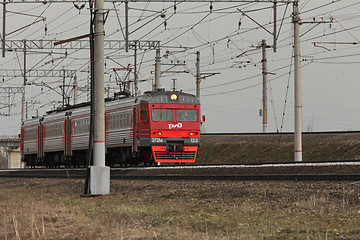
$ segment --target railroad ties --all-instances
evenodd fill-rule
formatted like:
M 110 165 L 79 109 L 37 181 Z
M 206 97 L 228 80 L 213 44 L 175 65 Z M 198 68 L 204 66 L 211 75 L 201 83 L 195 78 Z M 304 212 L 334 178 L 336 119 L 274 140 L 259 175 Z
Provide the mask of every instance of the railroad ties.
M 234 165 L 212 165 L 172 166 L 150 167 L 138 167 L 116 168 L 111 168 L 111 179 L 153 180 L 204 180 L 225 181 L 229 180 L 234 181 L 360 181 L 360 161 L 348 161 L 346 162 L 299 163 L 278 164 Z M 77 168 L 79 169 L 32 169 L 0 170 L 0 177 L 7 178 L 16 178 L 20 177 L 27 178 L 60 178 L 85 179 L 85 169 Z

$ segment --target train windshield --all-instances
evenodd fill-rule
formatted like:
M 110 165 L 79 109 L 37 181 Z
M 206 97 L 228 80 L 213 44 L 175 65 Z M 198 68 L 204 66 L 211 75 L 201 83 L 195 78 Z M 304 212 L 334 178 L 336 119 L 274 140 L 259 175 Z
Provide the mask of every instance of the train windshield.
M 180 121 L 197 121 L 197 111 L 195 110 L 177 110 L 176 112 L 177 116 L 177 120 Z
M 157 109 L 153 109 L 152 112 L 152 120 L 155 121 L 172 121 L 173 119 L 173 111 L 171 110 Z

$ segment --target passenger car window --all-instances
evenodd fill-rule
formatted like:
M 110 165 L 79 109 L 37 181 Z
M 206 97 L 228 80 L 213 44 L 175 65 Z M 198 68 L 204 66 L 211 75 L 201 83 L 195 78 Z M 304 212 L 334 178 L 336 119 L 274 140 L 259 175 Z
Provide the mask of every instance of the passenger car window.
M 152 120 L 155 121 L 172 121 L 173 117 L 172 114 L 172 110 L 164 109 L 153 109 L 152 112 Z
M 177 115 L 177 121 L 197 121 L 197 111 L 195 110 L 178 110 L 176 111 Z

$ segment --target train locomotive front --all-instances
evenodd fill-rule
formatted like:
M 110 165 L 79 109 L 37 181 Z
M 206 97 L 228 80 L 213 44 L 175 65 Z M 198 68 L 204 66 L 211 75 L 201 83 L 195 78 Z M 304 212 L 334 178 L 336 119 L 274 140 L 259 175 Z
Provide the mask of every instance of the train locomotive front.
M 136 129 L 137 143 L 137 147 L 151 147 L 151 158 L 156 162 L 166 162 L 189 163 L 195 162 L 198 148 L 200 144 L 200 104 L 199 99 L 192 95 L 180 92 L 150 92 L 141 97 L 139 108 L 140 124 L 135 125 L 140 129 Z
M 191 163 L 195 162 L 200 140 L 200 100 L 193 95 L 177 91 L 159 91 L 147 92 L 138 97 L 117 98 L 106 101 L 105 112 L 106 166 L 125 165 L 152 164 L 161 162 L 174 163 Z M 89 104 L 81 104 L 49 112 L 44 116 L 24 121 L 21 131 L 21 145 L 22 159 L 28 167 L 43 166 L 49 167 L 68 166 L 85 166 L 90 128 L 90 109 Z

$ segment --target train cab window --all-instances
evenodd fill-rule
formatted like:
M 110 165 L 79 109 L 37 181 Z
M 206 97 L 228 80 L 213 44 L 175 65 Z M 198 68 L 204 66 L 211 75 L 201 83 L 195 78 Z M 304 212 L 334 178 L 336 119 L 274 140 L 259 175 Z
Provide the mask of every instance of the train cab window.
M 162 109 L 153 109 L 152 112 L 152 120 L 155 121 L 172 121 L 173 119 L 173 115 L 172 110 Z
M 195 110 L 177 110 L 176 113 L 177 117 L 177 121 L 197 121 L 197 111 Z
M 147 110 L 141 110 L 141 121 L 143 122 L 147 122 L 148 120 L 148 114 Z

